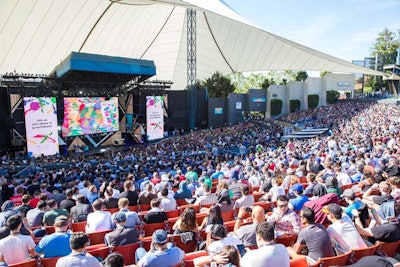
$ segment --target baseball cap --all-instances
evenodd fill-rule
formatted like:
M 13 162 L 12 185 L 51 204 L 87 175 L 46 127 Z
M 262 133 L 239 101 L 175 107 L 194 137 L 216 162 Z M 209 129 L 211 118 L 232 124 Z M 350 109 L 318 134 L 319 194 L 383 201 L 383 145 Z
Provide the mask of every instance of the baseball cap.
M 347 197 L 354 198 L 355 196 L 355 191 L 354 193 L 353 189 L 346 189 L 341 196 L 342 197 Z
M 124 212 L 120 211 L 116 213 L 114 217 L 114 220 L 119 223 L 121 222 L 125 222 L 126 220 L 126 216 Z
M 152 241 L 157 244 L 163 244 L 167 242 L 167 235 L 166 231 L 162 230 L 163 229 L 159 229 L 155 231 L 152 236 Z
M 297 183 L 295 184 L 291 187 L 291 189 L 292 191 L 303 192 L 303 186 L 301 184 Z
M 335 203 L 331 203 L 326 206 L 323 207 L 322 211 L 326 214 L 330 213 L 334 215 L 335 217 L 340 218 L 343 212 L 342 208 L 337 204 Z

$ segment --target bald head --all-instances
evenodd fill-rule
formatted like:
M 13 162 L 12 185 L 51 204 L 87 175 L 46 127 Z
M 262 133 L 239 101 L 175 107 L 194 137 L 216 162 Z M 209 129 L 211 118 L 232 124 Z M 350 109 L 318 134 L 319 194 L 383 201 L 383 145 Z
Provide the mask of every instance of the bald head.
M 252 209 L 252 214 L 253 222 L 258 223 L 265 221 L 264 209 L 260 206 L 254 206 Z

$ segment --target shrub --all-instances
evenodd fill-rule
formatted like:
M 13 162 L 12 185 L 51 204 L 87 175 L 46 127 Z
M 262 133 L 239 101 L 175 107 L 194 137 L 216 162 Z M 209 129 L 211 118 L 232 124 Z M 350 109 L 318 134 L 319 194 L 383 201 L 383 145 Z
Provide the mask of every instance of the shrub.
M 282 108 L 282 103 L 283 103 L 281 99 L 271 99 L 271 116 L 276 116 L 280 114 L 281 114 Z
M 296 100 L 290 100 L 290 113 L 300 110 L 301 103 L 300 100 L 294 99 Z
M 339 92 L 334 90 L 331 90 L 326 92 L 326 101 L 328 104 L 332 104 L 339 98 L 340 94 Z
M 312 95 L 308 95 L 308 108 L 311 109 L 316 108 L 318 106 L 319 102 L 319 95 L 317 94 L 310 94 Z

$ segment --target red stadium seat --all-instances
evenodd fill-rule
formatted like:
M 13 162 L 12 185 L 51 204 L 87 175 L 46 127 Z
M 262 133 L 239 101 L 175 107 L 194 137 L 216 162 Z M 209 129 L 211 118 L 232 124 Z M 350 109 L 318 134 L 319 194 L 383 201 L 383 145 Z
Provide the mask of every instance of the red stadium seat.
M 72 223 L 72 231 L 75 232 L 85 232 L 86 222 L 87 221 L 82 221 L 84 222 L 80 222 Z
M 193 259 L 203 256 L 207 256 L 209 254 L 204 250 L 200 250 L 202 251 L 191 252 L 193 253 L 187 253 L 184 258 L 184 266 L 187 267 L 194 267 Z
M 149 224 L 147 223 L 143 224 L 144 236 L 150 236 L 154 233 L 153 232 L 159 229 L 163 229 L 165 230 L 166 223 L 164 222 L 160 222 L 162 223 L 153 223 Z
M 14 264 L 10 264 L 7 266 L 12 267 L 35 267 L 37 266 L 37 262 L 36 259 L 32 259 L 34 260 L 31 260 L 19 263 Z
M 55 257 L 53 258 L 41 258 L 41 263 L 42 267 L 55 267 L 57 262 L 60 257 Z
M 290 261 L 290 267 L 308 267 L 308 263 L 306 257 L 298 257 L 300 258 L 292 259 Z
M 87 234 L 89 235 L 90 245 L 103 244 L 105 243 L 104 238 L 107 233 L 111 232 L 111 230 L 107 230 L 105 231 L 101 231 Z
M 318 260 L 315 264 L 311 265 L 308 266 L 311 267 L 320 267 L 339 266 L 345 266 L 352 253 L 351 251 L 350 251 L 346 253 L 338 256 L 322 258 Z
M 385 256 L 394 257 L 400 245 L 400 240 L 399 240 L 395 242 L 391 242 L 385 243 L 387 242 L 382 242 L 378 241 L 379 246 L 378 250 L 382 251 L 387 255 Z
M 124 258 L 124 261 L 125 265 L 130 265 L 135 264 L 135 254 L 136 250 L 140 247 L 140 242 L 136 242 L 138 243 L 135 243 L 127 245 L 115 247 L 113 248 L 113 252 L 118 252 L 122 254 Z

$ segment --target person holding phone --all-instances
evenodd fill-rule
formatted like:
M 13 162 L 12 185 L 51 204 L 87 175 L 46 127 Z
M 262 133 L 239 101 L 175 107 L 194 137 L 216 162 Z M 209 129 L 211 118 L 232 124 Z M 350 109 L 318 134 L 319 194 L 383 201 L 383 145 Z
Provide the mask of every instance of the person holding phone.
M 254 206 L 252 207 L 244 207 L 240 208 L 238 213 L 238 217 L 235 223 L 234 229 L 234 233 L 241 241 L 245 247 L 253 247 L 257 246 L 256 235 L 256 228 L 258 224 L 265 221 L 265 217 L 263 208 L 259 206 Z M 244 217 L 250 213 L 253 221 L 253 224 L 243 225 L 245 221 Z

